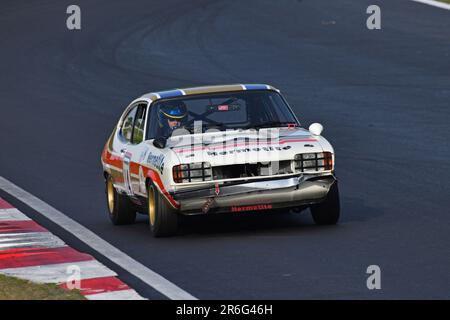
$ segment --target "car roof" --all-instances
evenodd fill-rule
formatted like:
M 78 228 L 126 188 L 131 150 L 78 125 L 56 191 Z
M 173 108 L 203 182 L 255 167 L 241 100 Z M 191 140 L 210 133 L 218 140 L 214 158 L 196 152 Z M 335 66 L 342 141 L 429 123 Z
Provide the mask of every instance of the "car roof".
M 175 89 L 165 91 L 155 92 L 149 93 L 142 96 L 141 98 L 148 99 L 154 101 L 161 99 L 174 98 L 174 97 L 194 95 L 211 93 L 224 92 L 234 91 L 257 90 L 273 90 L 279 92 L 279 90 L 270 85 L 264 84 L 232 84 L 230 85 L 222 85 L 206 86 L 185 88 Z

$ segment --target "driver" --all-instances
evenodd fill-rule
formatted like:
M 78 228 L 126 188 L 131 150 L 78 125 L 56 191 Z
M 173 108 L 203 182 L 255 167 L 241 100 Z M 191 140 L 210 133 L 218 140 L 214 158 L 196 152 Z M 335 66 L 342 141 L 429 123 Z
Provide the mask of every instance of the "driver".
M 174 130 L 181 127 L 187 119 L 187 109 L 185 104 L 181 101 L 173 101 L 161 106 L 158 112 L 158 119 L 160 131 L 164 137 L 169 137 Z

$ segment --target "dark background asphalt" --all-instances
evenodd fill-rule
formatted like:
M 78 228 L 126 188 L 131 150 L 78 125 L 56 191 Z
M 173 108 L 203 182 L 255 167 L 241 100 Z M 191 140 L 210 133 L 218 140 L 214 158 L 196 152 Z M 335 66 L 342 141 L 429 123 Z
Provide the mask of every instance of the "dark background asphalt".
M 406 0 L 276 1 L 76 1 L 82 9 L 82 31 L 66 30 L 66 8 L 72 1 L 29 1 L 1 0 L 0 8 L 0 174 L 78 221 L 108 241 L 198 298 L 286 298 L 450 298 L 450 165 L 449 122 L 450 116 L 450 12 Z M 220 216 L 184 220 L 181 235 L 167 239 L 153 239 L 144 216 L 133 226 L 113 227 L 107 218 L 100 164 L 101 149 L 126 104 L 143 93 L 176 87 L 243 82 L 269 83 L 281 89 L 305 126 L 314 121 L 321 122 L 325 128 L 324 134 L 335 146 L 342 201 L 342 221 L 338 227 L 315 227 L 308 214 Z M 375 263 L 382 268 L 382 290 L 373 292 L 366 288 L 366 267 Z M 382 31 L 366 30 L 366 7 L 376 3 L 382 8 Z M 161 298 L 156 293 L 123 270 L 117 271 L 146 297 Z M 41 221 L 55 232 L 60 232 L 49 221 Z

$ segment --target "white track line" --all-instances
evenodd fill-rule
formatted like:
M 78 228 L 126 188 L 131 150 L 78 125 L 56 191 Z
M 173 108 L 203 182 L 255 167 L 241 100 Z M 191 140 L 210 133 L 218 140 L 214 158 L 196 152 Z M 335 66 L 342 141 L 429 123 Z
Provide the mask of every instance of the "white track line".
M 85 295 L 85 297 L 89 300 L 141 300 L 145 299 L 143 298 L 137 294 L 134 290 L 119 290 L 117 291 L 108 292 L 97 294 Z
M 431 0 L 412 0 L 412 1 L 421 3 L 436 7 L 442 8 L 443 9 L 450 10 L 450 4 L 445 3 L 437 1 Z
M 174 300 L 196 300 L 196 298 L 160 275 L 145 266 L 110 244 L 88 229 L 51 206 L 4 178 L 0 176 L 0 189 L 8 193 L 35 210 L 73 235 L 110 260 L 167 297 Z
M 27 221 L 32 220 L 17 209 L 13 208 L 14 209 L 1 209 L 0 212 L 0 222 L 5 221 Z
M 39 283 L 65 283 L 69 276 L 68 271 L 68 267 L 72 266 L 76 266 L 80 268 L 80 280 L 97 278 L 118 276 L 117 274 L 96 260 L 90 260 L 88 261 L 72 262 L 68 263 L 52 264 L 40 266 L 23 267 L 15 268 L 0 269 L 0 273 L 6 275 Z

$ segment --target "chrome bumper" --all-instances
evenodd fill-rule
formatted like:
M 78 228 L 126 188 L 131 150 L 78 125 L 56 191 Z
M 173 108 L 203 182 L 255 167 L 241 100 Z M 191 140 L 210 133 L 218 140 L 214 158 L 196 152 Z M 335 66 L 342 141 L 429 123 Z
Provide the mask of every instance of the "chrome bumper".
M 246 182 L 219 186 L 218 191 L 215 186 L 209 186 L 201 189 L 173 192 L 172 196 L 180 205 L 181 213 L 187 214 L 204 213 L 211 211 L 237 211 L 232 208 L 247 206 L 254 206 L 257 208 L 275 208 L 292 207 L 311 204 L 322 201 L 326 196 L 332 185 L 336 182 L 336 178 L 332 175 L 320 176 L 303 176 L 294 177 L 253 182 Z

